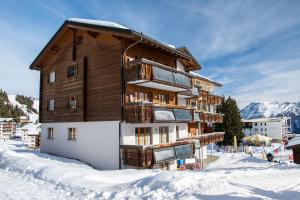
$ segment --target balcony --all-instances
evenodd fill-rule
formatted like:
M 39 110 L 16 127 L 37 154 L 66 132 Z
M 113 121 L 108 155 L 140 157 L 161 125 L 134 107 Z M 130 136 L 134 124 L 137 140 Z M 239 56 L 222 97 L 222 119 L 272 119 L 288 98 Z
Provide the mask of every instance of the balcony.
M 222 103 L 222 97 L 216 95 L 210 94 L 207 92 L 202 92 L 204 91 L 200 92 L 200 97 L 203 102 L 206 102 L 210 104 L 217 105 L 221 105 Z
M 217 113 L 207 113 L 201 112 L 200 115 L 200 121 L 203 123 L 223 123 L 223 114 Z
M 127 83 L 130 84 L 134 84 L 146 87 L 164 90 L 175 92 L 182 92 L 192 88 L 191 77 L 188 73 L 182 72 L 178 70 L 162 64 L 145 59 L 142 58 L 137 60 L 131 61 L 127 64 L 125 75 Z
M 178 159 L 190 158 L 194 156 L 194 141 L 190 140 L 186 140 L 184 141 L 179 141 L 171 143 L 162 144 L 154 145 L 121 145 L 122 155 L 122 160 L 124 165 L 134 166 L 140 168 L 152 168 L 154 164 L 165 162 Z
M 201 146 L 210 144 L 223 141 L 224 139 L 224 132 L 210 132 L 212 133 L 207 133 L 198 135 L 188 138 L 181 138 L 176 140 L 178 141 L 195 140 L 199 140 L 199 142 Z
M 195 119 L 193 119 L 194 115 L 192 110 L 188 109 L 181 108 L 180 106 L 166 106 L 164 107 L 156 105 L 149 104 L 147 105 L 132 105 L 126 106 L 126 122 L 129 123 L 168 123 L 185 122 L 191 122 Z

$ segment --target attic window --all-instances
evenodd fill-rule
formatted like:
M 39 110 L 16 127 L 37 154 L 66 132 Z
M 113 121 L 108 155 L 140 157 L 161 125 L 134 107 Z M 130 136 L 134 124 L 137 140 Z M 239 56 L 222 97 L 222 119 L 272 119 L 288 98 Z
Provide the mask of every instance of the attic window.
M 83 36 L 77 36 L 76 41 L 76 45 L 81 45 L 83 41 Z

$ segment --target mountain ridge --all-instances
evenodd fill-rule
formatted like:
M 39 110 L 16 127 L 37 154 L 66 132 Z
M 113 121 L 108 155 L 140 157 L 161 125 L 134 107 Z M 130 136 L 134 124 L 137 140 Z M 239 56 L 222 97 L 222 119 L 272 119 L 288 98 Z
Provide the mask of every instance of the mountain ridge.
M 296 133 L 300 133 L 300 102 L 285 102 L 281 103 L 277 101 L 275 102 L 253 102 L 243 108 L 240 112 L 241 118 L 246 119 L 265 118 L 280 117 L 284 116 L 289 117 L 291 117 L 292 131 Z

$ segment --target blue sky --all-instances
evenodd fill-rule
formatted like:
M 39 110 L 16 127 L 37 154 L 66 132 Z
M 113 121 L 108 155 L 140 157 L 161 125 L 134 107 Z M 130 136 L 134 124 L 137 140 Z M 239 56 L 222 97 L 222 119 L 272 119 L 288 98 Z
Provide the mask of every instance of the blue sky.
M 294 0 L 271 0 L 257 1 L 253 0 L 183 1 L 170 0 L 154 1 L 130 1 L 56 0 L 47 1 L 37 0 L 11 1 L 1 1 L 0 16 L 0 86 L 10 94 L 23 94 L 38 97 L 39 73 L 28 69 L 30 64 L 39 52 L 63 22 L 66 18 L 74 17 L 106 20 L 116 22 L 136 30 L 163 42 L 177 46 L 187 46 L 203 67 L 200 73 L 224 84 L 217 92 L 226 96 L 233 96 L 241 107 L 251 102 L 270 101 L 268 102 L 300 101 L 300 1 Z

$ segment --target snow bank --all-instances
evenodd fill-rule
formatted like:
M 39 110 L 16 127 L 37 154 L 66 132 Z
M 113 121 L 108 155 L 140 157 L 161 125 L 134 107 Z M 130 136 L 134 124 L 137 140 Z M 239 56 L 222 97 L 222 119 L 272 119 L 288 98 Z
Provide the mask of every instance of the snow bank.
M 242 153 L 214 153 L 220 157 L 216 162 L 209 165 L 207 169 L 201 172 L 193 171 L 171 171 L 149 170 L 126 170 L 104 171 L 96 170 L 78 161 L 44 154 L 37 151 L 30 151 L 16 142 L 8 144 L 0 142 L 0 169 L 5 169 L 11 171 L 29 175 L 35 178 L 44 180 L 50 184 L 56 185 L 60 188 L 65 188 L 83 199 L 135 199 L 139 198 L 148 199 L 212 199 L 220 198 L 225 199 L 240 198 L 244 197 L 248 198 L 271 199 L 289 199 L 298 198 L 300 189 L 300 166 L 286 162 L 278 164 L 269 162 L 253 157 L 249 157 Z

